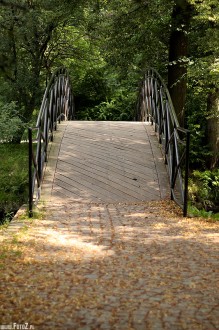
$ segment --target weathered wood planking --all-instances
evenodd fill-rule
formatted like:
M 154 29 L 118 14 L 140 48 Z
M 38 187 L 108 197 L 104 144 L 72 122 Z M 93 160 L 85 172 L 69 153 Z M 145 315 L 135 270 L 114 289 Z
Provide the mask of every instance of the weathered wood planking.
M 57 162 L 56 162 L 54 175 L 51 177 L 53 181 L 52 188 L 50 194 L 52 198 L 56 198 L 61 201 L 68 199 L 79 202 L 99 202 L 104 203 L 127 202 L 137 202 L 154 200 L 158 200 L 167 196 L 169 191 L 168 184 L 167 175 L 160 150 L 152 127 L 146 123 L 138 122 L 111 122 L 73 121 L 67 123 L 60 143 Z

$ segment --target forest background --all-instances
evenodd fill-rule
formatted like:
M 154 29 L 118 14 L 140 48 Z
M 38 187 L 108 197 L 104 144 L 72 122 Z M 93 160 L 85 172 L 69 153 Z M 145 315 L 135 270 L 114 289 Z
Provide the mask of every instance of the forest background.
M 0 190 L 0 219 L 10 217 L 27 198 L 28 175 L 27 168 L 27 127 L 35 124 L 43 93 L 51 74 L 57 67 L 64 66 L 69 70 L 74 91 L 77 119 L 96 120 L 133 120 L 139 86 L 144 73 L 149 66 L 155 68 L 165 80 L 168 86 L 180 124 L 191 131 L 189 196 L 192 212 L 209 216 L 219 211 L 219 7 L 218 0 L 56 0 L 0 0 Z

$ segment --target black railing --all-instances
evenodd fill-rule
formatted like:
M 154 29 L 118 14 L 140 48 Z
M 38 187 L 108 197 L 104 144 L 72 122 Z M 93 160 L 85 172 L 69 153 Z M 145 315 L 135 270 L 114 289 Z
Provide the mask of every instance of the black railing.
M 188 130 L 180 127 L 178 121 L 171 99 L 169 92 L 163 80 L 156 70 L 150 68 L 146 73 L 141 86 L 138 101 L 136 115 L 136 120 L 141 121 L 148 121 L 153 125 L 158 136 L 159 142 L 162 146 L 165 162 L 167 165 L 170 181 L 171 197 L 183 210 L 183 216 L 187 215 L 188 183 L 188 174 L 189 168 L 188 164 L 189 160 L 189 146 L 190 134 Z
M 53 141 L 53 134 L 57 127 L 57 123 L 59 123 L 63 120 L 73 119 L 74 113 L 74 103 L 70 80 L 66 69 L 60 68 L 54 72 L 47 86 L 44 94 L 37 121 L 36 127 L 28 129 L 29 143 L 29 216 L 31 217 L 33 213 L 33 204 L 36 204 L 40 198 L 41 188 L 44 166 L 47 159 L 48 145 L 50 141 Z

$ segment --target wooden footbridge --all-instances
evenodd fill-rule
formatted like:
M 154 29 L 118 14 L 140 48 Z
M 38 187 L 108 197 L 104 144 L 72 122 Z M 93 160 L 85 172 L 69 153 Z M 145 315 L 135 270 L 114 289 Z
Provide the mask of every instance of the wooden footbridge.
M 132 122 L 74 121 L 73 101 L 67 74 L 62 70 L 54 75 L 46 91 L 36 128 L 29 129 L 30 149 L 29 167 L 30 179 L 29 211 L 32 216 L 33 206 L 39 199 L 43 201 L 40 205 L 42 217 L 26 223 L 25 230 L 3 245 L 1 265 L 2 280 L 1 319 L 4 328 L 11 328 L 24 320 L 28 328 L 45 329 L 91 329 L 147 330 L 183 329 L 187 330 L 206 329 L 219 329 L 218 289 L 218 243 L 219 233 L 217 224 L 182 218 L 172 203 L 159 201 L 165 198 L 173 198 L 182 208 L 185 216 L 187 211 L 188 132 L 178 126 L 166 86 L 155 71 L 150 70 L 143 79 L 136 114 Z M 17 232 L 22 223 L 14 221 L 13 232 Z
M 59 69 L 53 76 L 46 89 L 36 127 L 29 129 L 30 152 L 29 163 L 29 195 L 29 208 L 31 217 L 34 203 L 37 203 L 40 197 L 46 201 L 53 200 L 63 203 L 69 202 L 100 203 L 132 203 L 146 201 L 158 200 L 171 197 L 182 207 L 185 216 L 187 211 L 188 154 L 189 135 L 187 131 L 179 127 L 168 91 L 161 77 L 154 70 L 149 70 L 143 80 L 139 95 L 136 114 L 132 122 L 74 121 L 74 107 L 69 78 L 65 70 Z M 36 141 L 37 149 L 33 148 Z

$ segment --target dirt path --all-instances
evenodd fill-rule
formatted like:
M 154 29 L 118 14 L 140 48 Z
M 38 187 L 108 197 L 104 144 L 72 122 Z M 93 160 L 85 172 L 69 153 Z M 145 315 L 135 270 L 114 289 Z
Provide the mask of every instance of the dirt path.
M 103 204 L 91 204 L 75 203 L 64 206 L 60 204 L 47 204 L 41 212 L 43 218 L 36 219 L 31 223 L 24 221 L 25 225 L 15 236 L 11 236 L 13 227 L 2 236 L 5 239 L 1 243 L 0 274 L 1 278 L 0 291 L 0 325 L 8 325 L 15 323 L 20 326 L 28 322 L 28 329 L 70 329 L 85 330 L 94 329 L 143 330 L 219 329 L 219 281 L 218 262 L 219 224 L 209 223 L 200 220 L 182 218 L 179 211 L 173 203 L 164 201 L 162 202 Z

